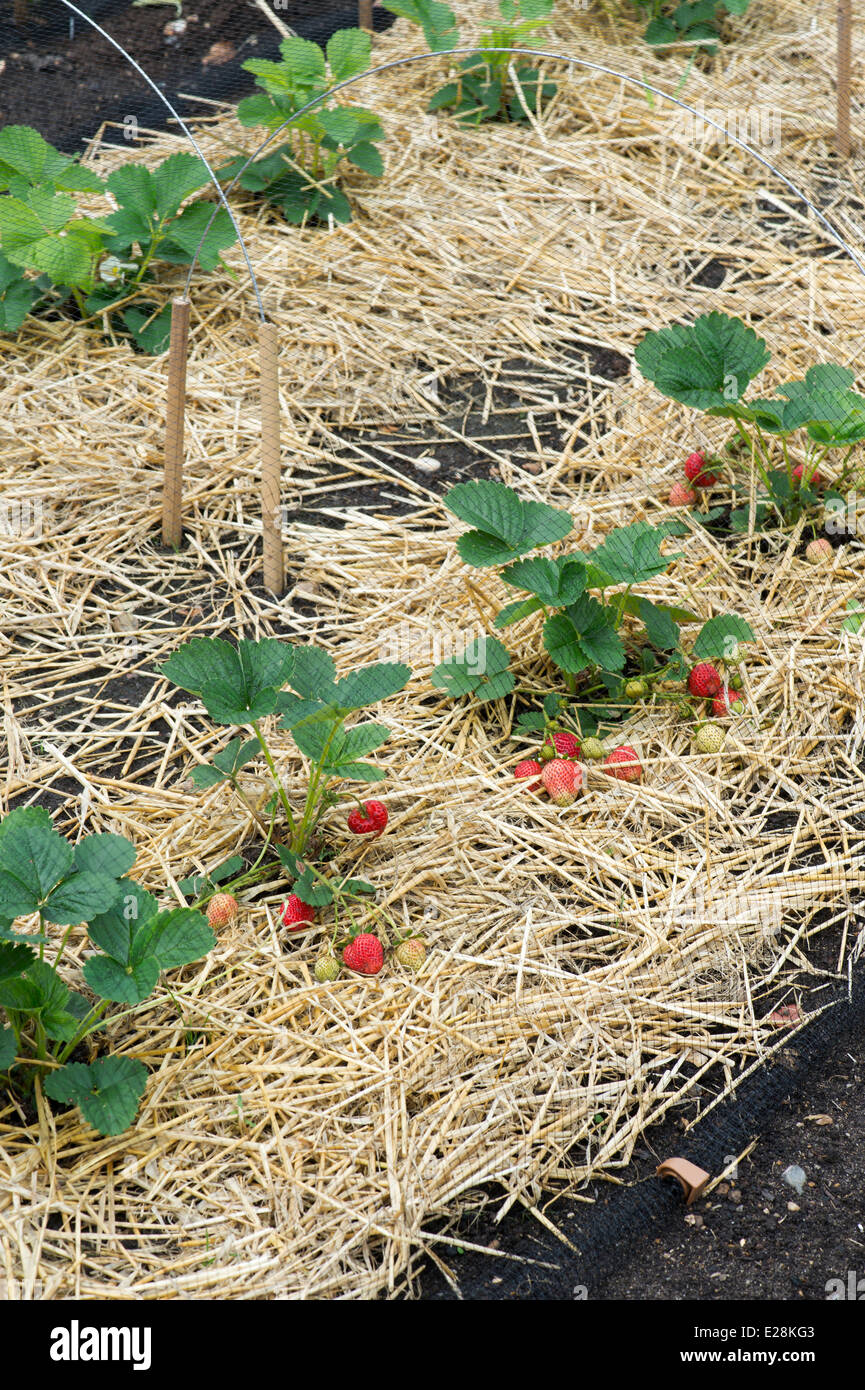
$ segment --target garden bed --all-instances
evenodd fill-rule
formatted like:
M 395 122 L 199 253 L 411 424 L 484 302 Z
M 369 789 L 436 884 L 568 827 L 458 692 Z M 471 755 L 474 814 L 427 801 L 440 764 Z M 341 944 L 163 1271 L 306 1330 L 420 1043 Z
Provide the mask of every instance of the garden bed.
M 646 709 L 626 726 L 647 768 L 640 788 L 589 773 L 588 796 L 564 812 L 513 783 L 515 702 L 460 706 L 430 688 L 435 636 L 487 625 L 500 595 L 494 580 L 467 578 L 439 495 L 448 482 L 486 474 L 572 513 L 578 545 L 596 545 L 613 525 L 672 518 L 665 498 L 687 452 L 724 439 L 723 421 L 700 423 L 662 399 L 629 364 L 645 330 L 715 307 L 750 319 L 773 346 L 772 385 L 820 360 L 858 361 L 860 272 L 796 215 L 770 226 L 743 156 L 726 146 L 707 161 L 691 146 L 668 158 L 666 118 L 612 77 L 565 75 L 543 130 L 465 130 L 421 113 L 436 76 L 418 69 L 371 85 L 389 130 L 387 180 L 351 184 L 357 219 L 345 228 L 299 232 L 240 199 L 241 222 L 281 344 L 289 587 L 281 602 L 259 587 L 255 321 L 240 258 L 195 285 L 189 385 L 186 549 L 168 556 L 157 545 L 165 367 L 72 322 L 29 323 L 4 351 L 15 365 L 0 394 L 0 457 L 6 497 L 41 503 L 41 534 L 3 537 L 5 806 L 43 800 L 66 830 L 117 829 L 135 841 L 142 882 L 169 885 L 248 846 L 255 830 L 244 809 L 185 780 L 217 744 L 196 700 L 170 689 L 155 668 L 190 635 L 273 636 L 328 645 L 344 670 L 398 648 L 415 670 L 412 686 L 387 706 L 390 830 L 360 856 L 397 921 L 422 928 L 431 948 L 424 971 L 318 984 L 311 972 L 318 945 L 278 929 L 279 884 L 251 894 L 207 961 L 111 1029 L 114 1045 L 147 1061 L 152 1074 L 137 1127 L 117 1138 L 97 1139 L 75 1114 L 0 1112 L 0 1143 L 8 1169 L 0 1204 L 16 1213 L 3 1255 L 26 1296 L 59 1297 L 366 1297 L 404 1292 L 422 1256 L 448 1249 L 441 1223 L 482 1187 L 533 1210 L 550 1189 L 575 1189 L 624 1169 L 648 1125 L 716 1096 L 778 1040 L 771 1014 L 782 1003 L 815 1012 L 845 974 L 861 942 L 861 640 L 840 628 L 846 602 L 862 592 L 865 550 L 852 538 L 820 572 L 803 565 L 799 534 L 719 541 L 699 525 L 675 540 L 685 557 L 651 587 L 652 596 L 747 618 L 756 636 L 747 658 L 748 716 L 737 725 L 724 760 L 694 757 L 683 722 Z M 530 626 L 519 630 L 519 680 L 555 687 Z M 243 135 L 228 116 L 206 127 L 205 147 L 217 156 Z M 806 131 L 807 171 L 831 165 L 824 137 Z M 401 25 L 380 44 L 384 56 L 410 51 L 413 39 Z M 290 788 L 304 778 L 287 742 L 279 751 Z M 596 32 L 585 52 L 603 62 L 617 53 Z M 812 107 L 828 100 L 820 70 L 810 73 Z M 559 42 L 574 51 L 580 19 L 560 25 Z M 695 74 L 695 91 L 712 97 L 710 76 Z M 166 135 L 152 149 L 154 161 L 176 147 Z M 97 151 L 104 172 L 118 155 Z

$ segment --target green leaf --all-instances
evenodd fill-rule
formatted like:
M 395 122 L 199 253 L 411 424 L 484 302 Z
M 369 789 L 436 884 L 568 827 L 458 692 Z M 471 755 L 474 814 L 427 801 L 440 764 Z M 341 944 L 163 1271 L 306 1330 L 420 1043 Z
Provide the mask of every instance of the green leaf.
M 236 240 L 236 231 L 227 210 L 220 206 L 215 213 L 211 203 L 203 200 L 192 204 L 170 223 L 167 237 L 159 243 L 155 258 L 170 264 L 187 265 L 191 263 L 199 247 L 198 264 L 204 272 L 211 272 L 219 265 L 222 251 L 233 245 Z
M 293 666 L 287 679 L 293 690 L 306 700 L 330 700 L 335 682 L 336 672 L 334 661 L 328 652 L 321 648 L 309 645 L 293 648 Z
M 458 550 L 465 563 L 480 567 L 506 563 L 539 546 L 550 544 L 561 539 L 571 531 L 573 524 L 570 514 L 539 502 L 522 500 L 513 489 L 494 481 L 477 481 L 457 485 L 448 492 L 443 499 L 447 508 L 462 521 L 475 528 L 459 538 Z
M 554 560 L 541 557 L 519 560 L 504 570 L 501 576 L 506 583 L 534 594 L 543 604 L 554 607 L 563 606 L 576 601 L 586 589 L 587 577 L 585 563 L 563 555 Z
M 232 778 L 260 753 L 260 746 L 256 737 L 245 741 L 239 737 L 231 739 L 224 749 L 214 755 L 213 765 L 202 764 L 191 771 L 190 778 L 194 785 L 200 788 L 208 788 L 219 784 L 227 779 Z
M 844 618 L 841 624 L 841 629 L 855 635 L 859 633 L 865 623 L 865 609 L 861 605 L 861 601 L 856 599 L 849 599 L 846 605 L 846 609 L 848 616 Z
M 197 156 L 187 152 L 177 152 L 166 159 L 153 171 L 152 179 L 158 217 L 163 221 L 174 216 L 187 197 L 210 182 L 210 177 L 203 161 Z
M 0 1073 L 6 1073 L 12 1065 L 17 1054 L 15 1035 L 10 1028 L 0 1028 Z
M 532 596 L 523 600 L 519 600 L 507 605 L 499 611 L 494 621 L 494 627 L 500 630 L 535 613 L 544 606 L 538 597 Z
M 161 913 L 144 926 L 133 944 L 134 952 L 154 955 L 162 972 L 175 969 L 200 959 L 216 945 L 216 938 L 204 915 L 196 910 L 189 908 L 175 908 Z
M 7 125 L 0 129 L 0 189 L 8 187 L 9 179 L 13 172 L 20 174 L 31 185 L 56 184 L 57 180 L 73 166 L 73 160 L 61 154 L 52 146 L 32 127 L 19 125 Z
M 656 605 L 644 598 L 638 598 L 638 613 L 644 624 L 649 642 L 655 647 L 663 651 L 675 650 L 679 646 L 680 630 L 667 608 Z
M 666 534 L 662 528 L 655 528 L 645 522 L 636 522 L 626 527 L 618 528 L 611 532 L 593 552 L 589 558 L 617 583 L 624 583 L 630 585 L 641 583 L 664 572 L 673 559 L 681 557 L 677 555 L 666 557 L 661 554 L 660 545 Z
M 382 0 L 383 7 L 399 17 L 403 17 L 421 26 L 424 36 L 431 51 L 436 52 L 448 51 L 456 47 L 459 41 L 459 33 L 456 17 L 450 7 L 441 0 Z
M 349 162 L 373 177 L 381 177 L 384 172 L 384 160 L 378 149 L 369 140 L 362 140 L 352 145 L 346 152 L 346 157 Z
M 120 895 L 115 903 L 108 911 L 93 918 L 88 925 L 88 935 L 93 944 L 120 963 L 126 965 L 131 958 L 133 941 L 141 927 L 153 919 L 159 911 L 157 899 L 132 880 L 125 880 L 120 885 Z
M 749 624 L 736 614 L 716 616 L 705 623 L 697 637 L 693 649 L 694 660 L 721 659 L 727 657 L 735 646 L 741 643 L 755 640 L 754 634 Z
M 732 416 L 743 413 L 739 403 L 749 383 L 766 365 L 771 356 L 764 341 L 739 319 L 714 311 L 698 318 L 692 326 L 673 325 L 647 334 L 635 350 L 635 360 L 643 375 L 654 384 L 661 393 L 684 404 L 713 415 Z
M 133 1123 L 147 1080 L 147 1068 L 135 1058 L 112 1056 L 100 1059 L 90 1064 L 70 1063 L 47 1076 L 44 1082 L 44 1092 L 56 1102 L 78 1105 L 86 1121 L 103 1135 L 120 1134 Z
M 371 50 L 371 36 L 366 32 L 357 28 L 349 28 L 335 32 L 327 43 L 326 55 L 333 79 L 337 82 L 342 82 L 367 70 L 370 64 Z
M 56 830 L 48 813 L 41 808 L 28 807 L 15 809 L 0 824 L 0 912 L 12 919 L 36 911 L 55 885 L 68 873 L 73 863 L 73 850 Z
M 22 275 L 20 268 L 0 254 L 0 332 L 16 332 L 22 325 L 28 314 L 41 297 L 41 290 L 35 281 Z
M 171 305 L 167 303 L 158 313 L 152 312 L 148 314 L 137 308 L 129 308 L 123 312 L 123 322 L 132 335 L 137 347 L 149 356 L 158 356 L 167 351 L 170 344 L 170 335 L 172 311 Z
M 212 883 L 219 884 L 236 876 L 243 869 L 244 863 L 242 856 L 236 855 L 228 858 L 209 872 L 209 878 Z
M 336 703 L 348 712 L 379 703 L 403 689 L 411 676 L 411 668 L 401 663 L 378 663 L 360 669 L 336 682 L 333 693 Z
M 136 858 L 135 848 L 129 840 L 122 836 L 108 833 L 99 833 L 84 837 L 74 849 L 74 863 L 77 870 L 117 878 L 123 878 L 132 867 Z
M 588 667 L 597 666 L 606 671 L 617 671 L 623 667 L 625 659 L 624 647 L 610 619 L 611 610 L 585 594 L 576 604 L 569 605 L 564 613 L 553 615 L 544 626 L 544 645 L 555 665 L 568 674 L 578 674 Z
M 507 668 L 511 658 L 504 645 L 494 638 L 488 637 L 471 642 L 460 658 L 441 663 L 434 668 L 430 677 L 433 686 L 445 690 L 455 698 L 465 695 L 475 695 L 481 702 L 502 698 L 514 688 L 514 676 Z
M 106 186 L 117 202 L 120 208 L 133 215 L 138 221 L 138 225 L 144 228 L 149 228 L 156 212 L 156 192 L 153 175 L 140 163 L 122 165 L 108 176 Z M 117 215 L 113 214 L 109 220 L 113 228 L 117 226 Z
M 120 885 L 116 879 L 107 875 L 88 872 L 76 872 L 63 880 L 42 903 L 42 911 L 47 921 L 60 925 L 72 925 L 87 921 L 92 917 L 107 911 L 120 896 Z
M 87 960 L 83 967 L 84 978 L 95 994 L 104 999 L 119 1003 L 138 1004 L 148 997 L 154 991 L 160 972 L 159 964 L 154 956 L 147 956 L 139 961 L 125 965 L 106 955 L 96 955 Z
M 0 983 L 4 983 L 23 974 L 35 960 L 35 953 L 27 944 L 16 944 L 6 941 L 0 941 Z
M 323 906 L 329 904 L 333 899 L 333 893 L 331 888 L 328 884 L 317 881 L 310 869 L 306 869 L 293 885 L 293 892 L 306 904 L 312 906 Z
M 278 690 L 291 676 L 295 650 L 275 639 L 241 640 L 235 648 L 220 639 L 194 638 L 175 653 L 161 668 L 161 672 L 168 680 L 200 696 L 208 712 L 217 723 L 242 726 L 275 711 Z

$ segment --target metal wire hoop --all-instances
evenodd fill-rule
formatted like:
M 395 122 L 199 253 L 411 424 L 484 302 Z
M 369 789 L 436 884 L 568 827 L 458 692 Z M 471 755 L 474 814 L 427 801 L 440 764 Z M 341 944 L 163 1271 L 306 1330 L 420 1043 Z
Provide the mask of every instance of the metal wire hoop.
M 666 100 L 722 133 L 725 137 L 775 175 L 792 194 L 806 205 L 821 223 L 835 243 L 849 256 L 860 271 L 865 276 L 865 264 L 824 214 L 801 189 L 766 157 L 746 142 L 731 134 L 721 125 L 680 98 L 664 91 L 641 78 L 636 78 L 606 65 L 546 50 L 503 47 L 480 49 L 474 46 L 456 48 L 442 52 L 428 52 L 386 62 L 336 84 L 307 103 L 283 122 L 255 149 L 228 185 L 224 195 L 227 199 L 250 164 L 254 162 L 281 133 L 307 112 L 336 94 L 370 77 L 399 68 L 456 54 L 481 57 L 493 53 L 535 58 L 545 58 L 617 78 L 631 86 Z M 201 250 L 216 214 L 214 210 L 194 254 L 188 273 L 184 293 L 188 297 Z
M 147 73 L 118 41 L 93 19 L 68 0 L 59 0 L 67 9 L 85 21 L 114 47 L 143 79 L 162 102 L 177 122 L 204 165 L 221 203 L 230 218 L 244 257 L 262 321 L 267 321 L 260 290 L 248 250 L 231 207 L 214 171 L 188 126 L 169 100 Z M 205 236 L 211 228 L 218 207 L 208 221 Z M 195 259 L 196 264 L 204 241 L 204 237 L 196 248 Z M 184 294 L 188 297 L 191 278 L 187 278 Z

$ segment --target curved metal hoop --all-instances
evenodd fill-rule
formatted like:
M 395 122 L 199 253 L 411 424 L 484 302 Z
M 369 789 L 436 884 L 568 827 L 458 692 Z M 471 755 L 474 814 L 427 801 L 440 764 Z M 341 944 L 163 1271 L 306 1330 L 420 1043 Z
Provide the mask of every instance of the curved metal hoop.
M 865 264 L 829 220 L 801 189 L 765 156 L 744 141 L 726 131 L 724 127 L 683 100 L 645 81 L 602 64 L 540 49 L 459 47 L 445 52 L 429 52 L 389 61 L 336 84 L 292 114 L 253 151 L 226 189 L 224 197 L 230 196 L 244 172 L 284 130 L 306 113 L 339 92 L 373 76 L 395 69 L 456 54 L 481 56 L 490 53 L 549 59 L 617 78 L 631 86 L 651 93 L 700 118 L 704 124 L 714 128 L 776 176 L 792 194 L 806 205 L 822 224 L 832 239 L 852 260 L 865 276 Z M 185 293 L 188 297 L 201 250 L 215 215 L 215 210 L 197 247 L 187 275 Z
M 68 0 L 59 0 L 67 9 L 86 22 L 113 46 L 148 85 L 165 106 L 177 122 L 204 165 L 221 203 L 230 218 L 244 257 L 262 321 L 266 319 L 262 298 L 249 253 L 232 210 L 213 169 L 203 153 L 190 129 L 165 95 L 126 49 L 93 19 Z M 195 251 L 195 265 L 203 244 L 203 238 Z M 217 209 L 215 209 L 207 224 L 208 231 L 212 225 Z M 186 284 L 185 294 L 188 298 L 190 278 Z

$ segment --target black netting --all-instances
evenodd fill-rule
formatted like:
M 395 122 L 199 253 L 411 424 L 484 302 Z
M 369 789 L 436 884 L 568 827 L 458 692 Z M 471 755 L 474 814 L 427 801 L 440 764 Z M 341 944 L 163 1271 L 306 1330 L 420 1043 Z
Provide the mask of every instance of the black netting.
M 282 27 L 321 44 L 336 30 L 358 24 L 359 8 L 355 0 L 261 0 L 260 6 L 250 0 L 201 0 L 181 5 L 168 0 L 83 0 L 75 8 L 93 19 L 140 64 L 183 116 L 212 114 L 211 102 L 235 101 L 253 90 L 253 79 L 242 67 L 249 58 L 277 59 Z M 60 149 L 71 152 L 87 144 L 104 122 L 116 123 L 128 138 L 136 129 L 164 129 L 171 119 L 169 112 L 112 44 L 59 0 L 5 0 L 0 10 L 0 124 L 31 124 Z M 392 25 L 394 18 L 375 5 L 373 15 L 376 30 Z

